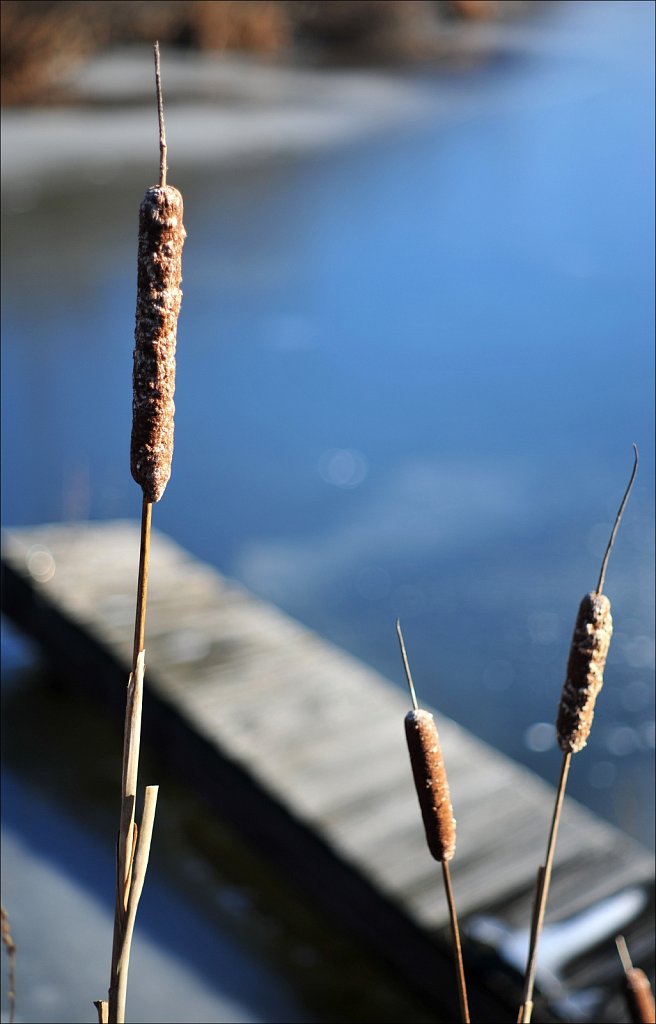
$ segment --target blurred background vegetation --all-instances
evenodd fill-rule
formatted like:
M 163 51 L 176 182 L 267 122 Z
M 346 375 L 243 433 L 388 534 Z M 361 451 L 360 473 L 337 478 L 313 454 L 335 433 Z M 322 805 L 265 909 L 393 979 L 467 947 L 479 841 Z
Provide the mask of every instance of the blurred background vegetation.
M 4 105 L 61 102 L 67 97 L 58 86 L 58 77 L 80 60 L 105 47 L 158 40 L 162 43 L 197 51 L 243 51 L 279 59 L 370 62 L 418 60 L 448 55 L 448 27 L 454 23 L 519 17 L 543 5 L 522 0 L 356 0 L 332 0 L 328 3 L 303 0 L 74 0 L 3 0 L 1 49 L 2 101 Z

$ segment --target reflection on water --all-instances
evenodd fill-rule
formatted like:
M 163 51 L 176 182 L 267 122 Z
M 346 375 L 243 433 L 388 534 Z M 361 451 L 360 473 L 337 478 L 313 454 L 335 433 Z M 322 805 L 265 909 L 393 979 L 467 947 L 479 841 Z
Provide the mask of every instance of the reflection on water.
M 330 1022 L 430 1022 L 436 1018 L 383 964 L 323 918 L 267 864 L 267 851 L 248 848 L 176 777 L 175 766 L 142 744 L 139 775 L 146 783 L 156 779 L 161 788 L 148 876 L 139 909 L 131 962 L 128 1019 L 149 1022 L 157 1010 L 158 1020 Z M 19 952 L 18 1020 L 89 1021 L 91 1000 L 101 997 L 107 986 L 113 917 L 113 863 L 121 747 L 120 724 L 104 720 L 97 710 L 61 688 L 37 666 L 11 629 L 3 630 L 3 891 Z
M 645 842 L 653 842 L 653 672 L 652 117 L 651 4 L 621 3 L 558 5 L 534 45 L 460 79 L 422 77 L 416 86 L 435 98 L 436 115 L 410 131 L 325 155 L 215 173 L 200 169 L 175 180 L 185 193 L 187 232 L 179 349 L 175 459 L 172 478 L 155 523 L 192 550 L 400 682 L 393 623 L 402 618 L 419 694 L 496 746 L 554 780 L 559 758 L 542 725 L 553 721 L 578 601 L 596 581 L 601 554 L 630 469 L 632 440 L 640 444 L 641 469 L 607 575 L 616 629 L 592 740 L 572 772 L 571 793 Z M 3 379 L 4 523 L 17 525 L 88 513 L 95 518 L 138 514 L 140 497 L 128 471 L 136 210 L 145 182 L 131 178 L 100 187 L 71 180 L 71 189 L 6 217 Z

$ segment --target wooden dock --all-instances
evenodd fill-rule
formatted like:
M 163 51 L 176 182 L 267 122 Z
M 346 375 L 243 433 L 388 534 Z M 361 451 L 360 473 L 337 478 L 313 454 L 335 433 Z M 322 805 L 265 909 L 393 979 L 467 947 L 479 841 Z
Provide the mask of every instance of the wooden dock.
M 406 694 L 370 669 L 191 556 L 164 535 L 153 532 L 146 651 L 146 736 L 164 747 L 188 780 L 318 906 L 382 957 L 448 1019 L 457 1019 L 445 903 L 441 893 L 439 869 L 426 849 L 405 746 L 403 719 L 410 705 Z M 438 722 L 458 825 L 458 850 L 451 871 L 464 933 L 476 1020 L 511 1020 L 517 1011 L 522 937 L 528 923 L 537 866 L 543 859 L 553 794 L 546 784 L 438 714 Z M 139 534 L 136 522 L 115 522 L 44 526 L 5 532 L 2 555 L 4 612 L 41 643 L 67 675 L 121 712 L 131 655 Z M 632 840 L 568 800 L 561 827 L 548 918 L 552 939 L 545 941 L 544 1002 L 534 1020 L 624 1020 L 608 988 L 620 976 L 612 937 L 623 930 L 638 961 L 652 955 L 653 858 Z M 579 988 L 600 993 L 601 1007 L 588 999 L 589 1016 L 571 1016 Z

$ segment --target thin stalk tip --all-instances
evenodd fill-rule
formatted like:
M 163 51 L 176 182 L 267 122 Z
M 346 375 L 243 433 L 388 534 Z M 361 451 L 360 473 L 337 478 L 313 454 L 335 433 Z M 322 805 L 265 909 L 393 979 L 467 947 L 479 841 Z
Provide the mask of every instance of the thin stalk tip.
M 629 481 L 616 516 L 607 547 L 602 562 L 599 578 L 595 593 L 600 595 L 603 591 L 605 576 L 609 558 L 624 510 L 628 500 L 635 478 L 638 466 L 639 457 L 637 445 L 633 442 L 634 461 L 632 470 Z
M 396 629 L 400 647 L 403 662 L 407 681 L 414 710 L 418 710 L 418 703 L 407 656 L 404 640 L 399 619 L 397 617 L 396 624 Z
M 160 187 L 166 186 L 167 168 L 167 149 L 163 108 L 163 101 L 161 80 L 160 57 L 159 43 L 157 40 L 154 45 L 154 56 L 157 100 L 159 129 L 160 163 L 160 170 L 159 183 Z
M 623 935 L 617 935 L 615 941 L 618 952 L 625 973 L 627 973 L 634 968 L 631 959 L 625 939 Z

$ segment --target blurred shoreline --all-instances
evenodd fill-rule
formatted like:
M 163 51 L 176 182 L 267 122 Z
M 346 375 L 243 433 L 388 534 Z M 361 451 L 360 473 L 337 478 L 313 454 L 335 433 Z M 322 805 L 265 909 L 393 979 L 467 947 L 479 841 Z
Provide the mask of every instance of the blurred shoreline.
M 71 176 L 100 186 L 121 174 L 153 167 L 154 82 L 148 31 L 160 30 L 163 79 L 171 172 L 190 167 L 217 167 L 327 149 L 391 130 L 410 129 L 438 110 L 453 109 L 455 89 L 434 90 L 435 81 L 466 84 L 466 71 L 525 52 L 545 38 L 537 30 L 546 9 L 543 4 L 432 4 L 419 0 L 318 4 L 187 4 L 184 9 L 205 6 L 221 24 L 205 24 L 195 39 L 180 45 L 179 5 L 129 3 L 107 6 L 133 10 L 146 20 L 99 31 L 105 4 L 93 4 L 91 35 L 84 44 L 69 32 L 65 39 L 66 50 L 53 64 L 43 39 L 34 41 L 34 53 L 27 45 L 37 19 L 30 16 L 30 6 L 16 0 L 2 3 L 3 31 L 2 189 L 5 212 L 14 213 L 33 204 L 36 193 L 68 188 Z M 237 37 L 227 21 L 257 7 L 262 24 L 276 11 L 296 24 L 271 35 L 267 39 L 242 31 Z M 22 57 L 11 57 L 14 42 L 27 66 L 22 78 L 13 69 Z M 28 22 L 22 40 L 11 22 L 18 14 Z M 59 30 L 64 37 L 68 4 L 59 3 Z M 13 89 L 13 77 L 22 82 L 31 67 L 34 80 Z M 34 70 L 40 47 L 46 51 L 43 69 Z M 219 28 L 226 45 L 219 47 Z
M 23 0 L 2 0 L 1 84 L 3 106 L 63 103 L 75 100 L 70 91 L 70 74 L 80 62 L 126 44 L 160 44 L 190 55 L 237 53 L 256 55 L 281 64 L 368 66 L 410 65 L 425 59 L 454 63 L 473 50 L 470 26 L 508 23 L 542 10 L 544 1 L 508 0 L 333 0 L 153 0 L 126 0 L 119 4 L 105 0 L 48 0 L 37 4 Z
M 307 152 L 350 141 L 391 126 L 411 123 L 436 106 L 419 82 L 371 70 L 332 71 L 291 68 L 264 64 L 246 56 L 199 56 L 164 50 L 162 55 L 170 168 L 231 163 L 246 159 L 270 158 L 284 153 Z M 146 47 L 135 47 L 100 55 L 79 70 L 74 80 L 79 102 L 72 106 L 4 109 L 2 117 L 2 186 L 9 212 L 22 195 L 36 187 L 64 186 L 71 170 L 98 185 L 129 169 L 155 167 L 156 133 L 152 60 Z

